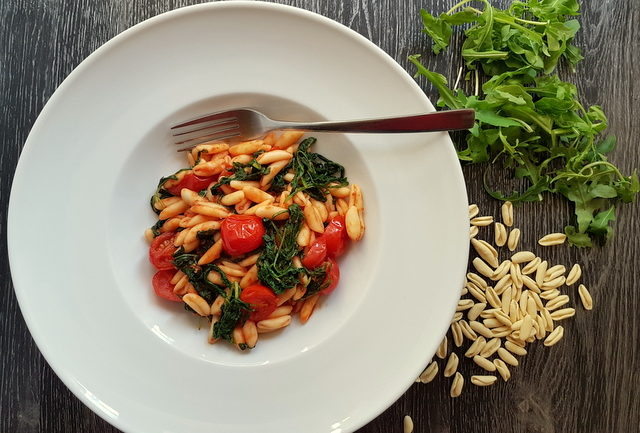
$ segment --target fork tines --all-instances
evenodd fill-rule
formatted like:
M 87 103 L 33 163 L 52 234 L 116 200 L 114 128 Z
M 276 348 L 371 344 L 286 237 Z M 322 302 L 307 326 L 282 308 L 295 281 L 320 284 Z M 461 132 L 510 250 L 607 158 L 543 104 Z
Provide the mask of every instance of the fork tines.
M 197 118 L 171 127 L 172 135 L 177 138 L 176 145 L 184 145 L 179 151 L 188 150 L 199 144 L 211 141 L 217 141 L 236 137 L 240 135 L 239 124 L 238 118 L 231 112 L 227 111 Z

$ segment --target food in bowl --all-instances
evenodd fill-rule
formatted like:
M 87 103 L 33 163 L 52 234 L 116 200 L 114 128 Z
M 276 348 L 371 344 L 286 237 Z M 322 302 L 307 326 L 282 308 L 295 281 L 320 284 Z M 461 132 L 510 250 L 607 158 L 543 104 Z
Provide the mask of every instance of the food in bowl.
M 145 234 L 150 243 L 149 258 L 156 271 L 151 281 L 156 295 L 166 300 L 184 303 L 187 310 L 210 321 L 208 342 L 226 340 L 242 350 L 255 347 L 260 334 L 279 330 L 288 326 L 296 314 L 301 323 L 306 323 L 323 298 L 336 289 L 340 276 L 338 258 L 344 253 L 348 243 L 362 239 L 365 230 L 363 196 L 358 185 L 349 183 L 342 165 L 310 150 L 316 139 L 312 137 L 304 138 L 301 131 L 288 131 L 278 135 L 272 132 L 263 138 L 234 144 L 220 141 L 201 144 L 187 152 L 189 167 L 161 179 L 151 199 L 151 207 L 159 219 Z

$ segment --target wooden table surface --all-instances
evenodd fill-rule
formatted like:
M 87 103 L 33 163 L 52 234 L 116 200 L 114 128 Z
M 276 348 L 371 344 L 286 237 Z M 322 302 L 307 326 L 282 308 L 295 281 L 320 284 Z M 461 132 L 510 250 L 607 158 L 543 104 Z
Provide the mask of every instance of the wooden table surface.
M 582 263 L 585 281 L 594 296 L 595 308 L 591 313 L 578 306 L 576 316 L 565 323 L 565 338 L 553 349 L 534 344 L 520 366 L 512 369 L 512 380 L 485 389 L 469 385 L 469 376 L 478 370 L 465 358 L 459 368 L 468 380 L 461 398 L 449 398 L 450 380 L 440 376 L 431 384 L 415 384 L 396 403 L 360 431 L 365 432 L 402 432 L 402 416 L 412 415 L 416 432 L 494 433 L 554 432 L 599 433 L 640 432 L 640 353 L 636 345 L 640 339 L 640 292 L 635 272 L 640 254 L 640 208 L 635 204 L 620 207 L 615 238 L 604 247 L 581 250 L 565 246 L 539 251 L 534 242 L 541 234 L 561 230 L 572 212 L 566 202 L 549 198 L 543 202 L 516 208 L 516 225 L 523 230 L 522 243 L 558 264 Z M 182 0 L 3 0 L 0 4 L 0 138 L 0 231 L 2 242 L 0 256 L 0 433 L 104 433 L 117 431 L 77 400 L 53 373 L 33 343 L 16 302 L 9 271 L 6 243 L 6 214 L 12 177 L 24 140 L 44 104 L 67 75 L 94 50 L 120 32 L 149 17 L 196 1 Z M 583 28 L 576 41 L 586 54 L 575 75 L 564 75 L 578 86 L 584 103 L 602 105 L 610 118 L 610 131 L 619 138 L 619 146 L 611 158 L 627 174 L 640 165 L 640 125 L 638 107 L 640 100 L 640 3 L 636 0 L 584 0 L 581 21 Z M 371 39 L 413 74 L 406 56 L 421 52 L 427 66 L 453 79 L 460 63 L 450 53 L 436 57 L 428 54 L 429 43 L 420 32 L 420 7 L 442 13 L 456 2 L 452 0 L 279 0 L 330 17 Z M 483 213 L 497 215 L 500 204 L 485 194 L 480 181 L 485 167 L 464 167 L 470 201 L 479 204 Z M 436 92 L 421 82 L 426 93 L 433 99 Z M 50 187 L 42 192 L 65 194 Z

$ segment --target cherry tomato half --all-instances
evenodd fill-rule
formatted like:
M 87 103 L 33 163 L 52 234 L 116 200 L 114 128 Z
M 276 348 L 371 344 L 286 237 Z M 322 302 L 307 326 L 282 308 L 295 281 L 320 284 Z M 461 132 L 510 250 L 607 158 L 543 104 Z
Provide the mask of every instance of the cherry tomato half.
M 306 249 L 304 257 L 302 260 L 302 264 L 308 269 L 313 269 L 321 265 L 325 260 L 327 253 L 327 244 L 324 237 L 320 236 Z
M 180 196 L 182 188 L 186 188 L 193 191 L 198 192 L 204 189 L 211 183 L 216 179 L 213 177 L 200 177 L 192 173 L 187 173 L 189 174 L 184 175 L 181 180 L 174 185 L 170 187 L 165 188 L 168 192 L 175 196 Z
M 173 255 L 177 249 L 174 245 L 174 240 L 176 236 L 176 232 L 167 232 L 159 235 L 151 243 L 149 251 L 149 258 L 154 267 L 159 270 L 163 270 L 174 269 L 175 267 L 173 263 Z
M 176 271 L 171 270 L 162 270 L 155 273 L 152 279 L 152 284 L 156 295 L 164 299 L 175 302 L 181 302 L 181 298 L 173 292 L 174 285 L 170 283 Z
M 263 244 L 263 237 L 265 233 L 265 229 L 261 218 L 251 215 L 239 215 L 233 214 L 226 218 L 221 225 L 221 234 L 224 250 L 231 255 L 240 255 L 254 250 Z
M 268 287 L 258 284 L 254 284 L 243 289 L 240 295 L 241 300 L 250 304 L 253 310 L 249 318 L 251 320 L 257 322 L 266 319 L 277 307 L 277 298 L 274 292 Z
M 338 215 L 332 218 L 331 218 L 322 236 L 325 240 L 327 248 L 327 254 L 332 257 L 338 257 L 344 252 L 345 244 L 348 239 L 345 222 L 345 216 Z
M 322 294 L 327 295 L 334 291 L 339 282 L 340 276 L 340 272 L 339 267 L 337 263 L 333 258 L 328 258 L 328 265 L 329 267 L 327 271 L 325 282 L 328 282 L 329 284 L 326 288 L 321 291 Z

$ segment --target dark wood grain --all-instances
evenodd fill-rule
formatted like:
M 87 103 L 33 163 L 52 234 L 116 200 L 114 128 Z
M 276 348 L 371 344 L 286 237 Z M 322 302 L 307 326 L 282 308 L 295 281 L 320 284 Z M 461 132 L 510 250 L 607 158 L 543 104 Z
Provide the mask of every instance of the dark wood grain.
M 572 213 L 567 203 L 556 198 L 516 208 L 516 225 L 523 230 L 522 244 L 559 264 L 581 263 L 595 302 L 594 312 L 586 312 L 578 305 L 575 319 L 567 321 L 564 341 L 550 349 L 534 344 L 520 366 L 512 369 L 512 380 L 483 390 L 469 384 L 469 377 L 478 371 L 464 358 L 460 368 L 468 382 L 461 398 L 449 399 L 450 380 L 440 376 L 432 384 L 415 384 L 396 403 L 360 431 L 368 433 L 402 432 L 402 417 L 408 413 L 415 421 L 415 432 L 504 433 L 546 432 L 613 433 L 640 432 L 640 355 L 637 345 L 640 340 L 640 296 L 635 272 L 640 254 L 640 209 L 636 203 L 619 209 L 616 237 L 605 247 L 583 250 L 563 246 L 544 250 L 534 243 L 542 234 L 561 230 Z M 148 17 L 197 1 L 143 0 L 133 2 L 112 0 L 3 0 L 0 4 L 0 136 L 0 290 L 0 433 L 97 433 L 118 432 L 73 397 L 41 357 L 28 332 L 17 304 L 10 279 L 6 245 L 6 218 L 10 186 L 20 150 L 37 115 L 62 80 L 95 49 L 115 35 Z M 582 31 L 578 39 L 586 57 L 575 75 L 564 74 L 578 86 L 585 104 L 601 104 L 610 118 L 610 131 L 618 136 L 620 145 L 611 159 L 627 173 L 640 165 L 639 83 L 640 63 L 640 10 L 638 0 L 583 1 Z M 446 11 L 455 1 L 381 0 L 277 0 L 326 15 L 365 35 L 411 72 L 406 56 L 421 52 L 426 65 L 453 79 L 461 61 L 449 53 L 436 57 L 428 54 L 428 42 L 420 33 L 419 9 L 423 7 L 438 12 Z M 464 167 L 470 200 L 479 204 L 484 214 L 498 215 L 500 204 L 485 194 L 480 181 L 485 167 Z M 420 81 L 428 95 L 434 99 L 435 91 Z

